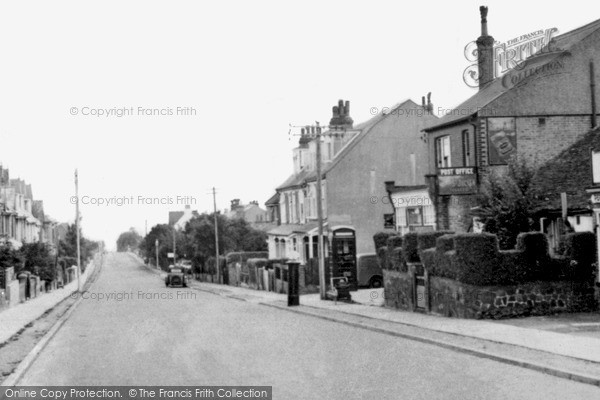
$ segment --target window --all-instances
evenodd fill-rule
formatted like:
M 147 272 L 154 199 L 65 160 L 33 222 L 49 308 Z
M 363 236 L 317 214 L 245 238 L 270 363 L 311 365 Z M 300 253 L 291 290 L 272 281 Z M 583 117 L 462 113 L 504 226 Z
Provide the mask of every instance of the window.
M 436 160 L 438 168 L 446 168 L 451 167 L 450 140 L 450 136 L 444 136 L 436 139 Z
M 423 212 L 422 207 L 407 207 L 406 210 L 406 218 L 407 226 L 422 226 L 423 224 Z
M 600 184 L 600 151 L 592 151 L 592 169 L 593 183 L 596 184 Z
M 470 144 L 469 131 L 467 130 L 463 130 L 462 132 L 463 162 L 463 166 L 467 167 L 472 165 L 471 160 L 470 148 Z

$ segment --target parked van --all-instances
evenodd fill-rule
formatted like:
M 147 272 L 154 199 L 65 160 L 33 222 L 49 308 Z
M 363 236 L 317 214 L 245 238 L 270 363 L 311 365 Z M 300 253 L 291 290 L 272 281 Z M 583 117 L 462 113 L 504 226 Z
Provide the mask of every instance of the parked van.
M 357 260 L 357 266 L 358 286 L 365 286 L 373 288 L 378 288 L 383 286 L 383 276 L 377 255 L 373 253 L 367 253 L 363 254 L 358 254 L 356 258 Z

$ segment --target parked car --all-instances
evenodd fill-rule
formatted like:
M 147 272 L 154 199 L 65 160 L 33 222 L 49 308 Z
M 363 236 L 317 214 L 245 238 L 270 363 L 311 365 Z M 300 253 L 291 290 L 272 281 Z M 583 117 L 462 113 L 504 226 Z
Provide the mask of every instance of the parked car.
M 377 255 L 373 253 L 366 253 L 356 255 L 357 265 L 357 273 L 358 285 L 364 287 L 378 288 L 383 286 L 383 274 Z
M 168 287 L 187 287 L 186 275 L 181 267 L 176 265 L 170 265 L 168 274 L 165 280 L 165 285 Z

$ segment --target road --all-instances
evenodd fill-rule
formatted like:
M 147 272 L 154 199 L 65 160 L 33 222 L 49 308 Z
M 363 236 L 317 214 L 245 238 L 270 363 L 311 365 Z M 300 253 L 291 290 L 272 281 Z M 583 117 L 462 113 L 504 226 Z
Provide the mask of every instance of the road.
M 599 398 L 600 389 L 521 368 L 467 355 L 430 345 L 220 296 L 192 289 L 166 288 L 157 275 L 147 270 L 127 254 L 111 253 L 99 276 L 75 311 L 25 374 L 19 385 L 272 385 L 275 399 L 507 399 L 552 399 Z M 100 300 L 91 298 L 112 294 L 113 298 Z

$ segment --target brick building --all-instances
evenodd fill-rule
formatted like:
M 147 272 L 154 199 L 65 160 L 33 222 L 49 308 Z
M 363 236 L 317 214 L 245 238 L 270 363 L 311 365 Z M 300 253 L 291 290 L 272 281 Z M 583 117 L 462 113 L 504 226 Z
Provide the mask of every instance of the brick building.
M 351 229 L 356 233 L 356 253 L 370 253 L 374 251 L 372 238 L 375 233 L 386 228 L 384 215 L 394 213 L 394 208 L 381 182 L 393 180 L 401 185 L 424 185 L 428 164 L 427 145 L 421 130 L 438 118 L 431 113 L 432 104 L 418 104 L 410 100 L 406 100 L 362 123 L 355 125 L 349 115 L 349 104 L 340 102 L 334 110 L 329 126 L 345 127 L 344 135 L 326 131 L 322 138 L 322 193 L 325 230 L 325 255 L 329 252 L 328 245 L 329 235 L 338 229 Z M 292 258 L 304 263 L 317 256 L 318 231 L 316 201 L 315 140 L 306 135 L 300 139 L 299 146 L 294 152 L 295 169 L 293 174 L 276 189 L 279 196 L 279 210 L 281 225 L 268 232 L 270 258 Z M 392 223 L 389 229 L 395 229 Z
M 472 208 L 477 206 L 476 196 L 482 176 L 491 170 L 505 167 L 515 155 L 538 167 L 548 162 L 584 137 L 595 124 L 596 107 L 592 90 L 595 81 L 594 64 L 600 68 L 600 20 L 555 37 L 514 69 L 501 76 L 494 77 L 494 40 L 487 32 L 487 8 L 481 7 L 482 36 L 476 41 L 480 56 L 478 65 L 479 85 L 478 92 L 442 117 L 438 123 L 426 128 L 430 157 L 428 181 L 430 194 L 435 206 L 437 228 L 464 231 L 471 229 L 473 223 Z

